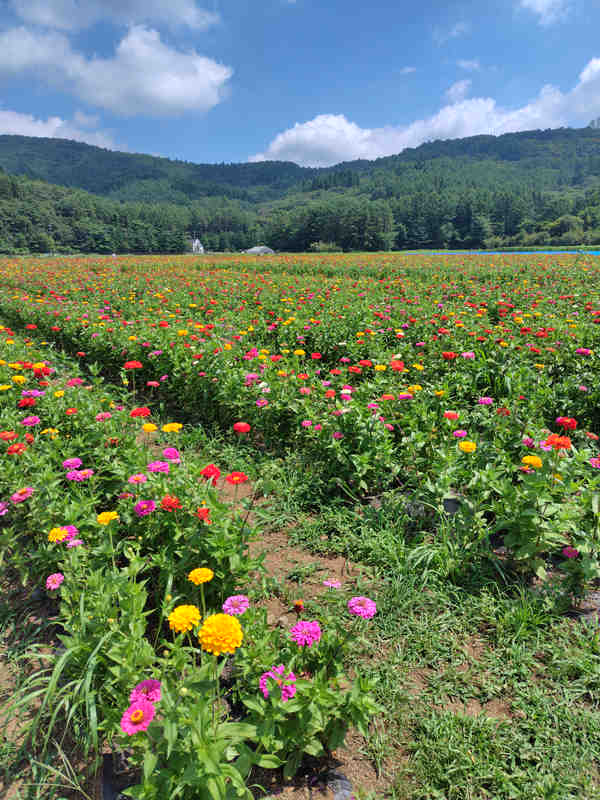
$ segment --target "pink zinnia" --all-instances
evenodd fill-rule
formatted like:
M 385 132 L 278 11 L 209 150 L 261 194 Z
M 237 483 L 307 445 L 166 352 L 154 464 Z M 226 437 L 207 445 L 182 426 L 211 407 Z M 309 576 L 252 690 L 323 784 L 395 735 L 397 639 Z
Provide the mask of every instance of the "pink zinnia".
M 290 630 L 290 636 L 293 641 L 300 646 L 304 646 L 311 647 L 314 643 L 319 641 L 321 637 L 321 629 L 319 623 L 316 621 L 300 621 Z
M 301 424 L 303 428 L 308 428 L 312 426 L 312 421 L 310 420 L 303 420 Z
M 368 598 L 362 596 L 350 598 L 347 605 L 349 612 L 354 615 L 367 619 L 369 619 L 374 616 L 377 610 L 376 603 Z
M 83 540 L 79 539 L 71 539 L 69 540 L 64 540 L 66 541 L 66 545 L 68 549 L 74 548 L 83 544 Z
M 467 436 L 467 431 L 462 429 L 458 429 L 453 432 L 453 436 L 456 438 L 463 438 Z
M 28 499 L 33 493 L 33 487 L 25 487 L 11 495 L 10 499 L 13 504 L 18 504 Z
M 137 516 L 140 517 L 148 515 L 156 509 L 156 502 L 153 500 L 140 500 L 134 507 L 134 511 Z
M 113 415 L 109 412 L 99 412 L 95 417 L 96 421 L 104 421 L 110 419 Z
M 74 457 L 76 458 L 69 458 L 62 462 L 63 468 L 68 469 L 76 469 L 80 467 L 83 463 L 80 458 Z
M 600 469 L 600 458 L 598 457 L 593 457 L 589 459 L 589 461 L 590 465 L 595 468 Z
M 324 580 L 322 584 L 328 588 L 338 589 L 341 588 L 341 582 L 337 580 Z
M 249 598 L 244 595 L 235 595 L 227 598 L 223 604 L 222 609 L 226 614 L 238 616 L 243 614 L 249 608 Z
M 575 558 L 580 555 L 577 549 L 570 546 L 563 547 L 562 553 L 566 558 L 571 559 Z
M 42 419 L 37 416 L 28 416 L 21 421 L 22 426 L 30 427 L 34 426 L 40 423 Z
M 154 473 L 169 473 L 170 468 L 168 462 L 158 461 L 153 461 L 155 462 L 150 462 L 147 466 L 148 471 Z
M 131 484 L 145 483 L 147 480 L 147 476 L 143 473 L 136 473 L 128 478 L 128 482 Z
M 153 704 L 143 697 L 132 703 L 122 716 L 121 723 L 121 730 L 126 734 L 130 736 L 147 729 L 155 714 L 155 708 Z
M 46 590 L 54 590 L 58 589 L 64 580 L 64 575 L 61 573 L 55 573 L 48 576 L 46 580 Z
M 592 351 L 588 348 L 580 347 L 575 350 L 575 353 L 578 354 L 587 356 L 591 354 Z
M 492 398 L 488 396 L 483 396 L 485 397 L 480 397 L 478 400 L 478 404 L 483 405 L 490 405 L 494 403 L 493 398 Z
M 130 695 L 130 703 L 135 703 L 140 699 L 155 703 L 161 701 L 161 682 L 155 679 L 146 679 L 135 686 Z
M 285 665 L 273 666 L 269 671 L 263 673 L 259 681 L 259 687 L 265 698 L 269 698 L 268 680 L 273 679 L 281 689 L 281 698 L 284 703 L 296 694 L 296 688 L 295 684 L 296 678 L 295 674 L 292 672 L 285 674 Z
M 171 447 L 167 447 L 163 449 L 163 456 L 169 461 L 173 463 L 180 464 L 181 461 L 179 451 L 175 448 Z

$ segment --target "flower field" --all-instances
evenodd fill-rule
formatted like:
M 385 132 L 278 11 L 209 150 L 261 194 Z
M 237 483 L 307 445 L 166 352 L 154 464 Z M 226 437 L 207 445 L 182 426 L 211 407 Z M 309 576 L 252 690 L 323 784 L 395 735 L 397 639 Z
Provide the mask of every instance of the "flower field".
M 600 576 L 600 383 L 600 258 L 589 255 L 477 255 L 337 254 L 256 258 L 246 256 L 5 259 L 0 262 L 0 542 L 5 580 L 43 598 L 51 612 L 54 648 L 27 647 L 28 660 L 5 712 L 31 711 L 21 748 L 34 747 L 38 766 L 71 736 L 92 764 L 106 748 L 126 754 L 133 798 L 250 797 L 266 772 L 288 780 L 311 769 L 320 775 L 348 736 L 361 739 L 362 758 L 376 766 L 377 783 L 354 789 L 356 797 L 438 798 L 592 798 L 600 789 L 600 651 L 597 613 L 579 618 Z M 318 559 L 281 580 L 271 574 L 262 542 L 281 529 Z M 363 565 L 363 579 L 340 581 L 316 573 L 337 555 Z M 6 638 L 17 626 L 18 608 L 9 602 L 0 616 Z M 274 597 L 289 610 L 282 624 L 274 624 L 268 609 Z M 63 796 L 84 797 L 71 772 Z M 33 796 L 57 797 L 45 782 L 37 780 Z

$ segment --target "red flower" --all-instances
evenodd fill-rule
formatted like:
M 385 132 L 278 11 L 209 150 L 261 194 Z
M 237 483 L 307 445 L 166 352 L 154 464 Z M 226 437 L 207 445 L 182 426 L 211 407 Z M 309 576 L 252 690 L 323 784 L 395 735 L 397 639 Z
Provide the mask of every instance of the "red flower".
M 32 444 L 34 441 L 35 440 L 33 435 L 30 433 L 25 433 L 24 437 L 26 441 L 30 444 Z
M 141 369 L 143 366 L 141 362 L 136 360 L 131 360 L 124 363 L 124 369 L 129 370 L 137 369 Z
M 500 407 L 498 408 L 497 408 L 495 413 L 498 415 L 503 416 L 510 416 L 510 411 L 508 408 L 504 407 Z
M 363 359 L 359 360 L 358 364 L 363 367 L 369 367 L 373 366 L 373 362 L 367 359 Z
M 459 419 L 459 413 L 455 411 L 445 411 L 444 413 L 444 417 L 449 420 L 455 421 Z
M 597 441 L 598 441 L 600 437 L 596 434 L 591 432 L 586 432 L 586 437 L 587 437 L 592 440 Z M 2 436 L 0 433 L 0 438 L 2 438 Z
M 27 407 L 33 407 L 37 404 L 35 398 L 24 397 L 26 398 L 20 398 L 18 405 L 18 407 L 22 408 Z
M 105 441 L 105 448 L 112 447 L 117 447 L 119 444 L 119 439 L 115 437 L 111 437 Z
M 33 324 L 26 324 L 25 327 L 28 330 L 33 330 L 37 329 L 37 325 Z
M 576 419 L 568 417 L 563 417 L 561 416 L 556 418 L 556 423 L 560 426 L 567 430 L 575 430 L 577 427 L 577 423 Z
M 238 421 L 233 426 L 233 430 L 238 434 L 245 434 L 250 432 L 251 426 L 247 423 L 242 421 Z
M 245 473 L 237 471 L 233 471 L 233 472 L 226 476 L 225 480 L 232 485 L 236 485 L 245 482 L 249 479 Z
M 445 351 L 441 353 L 445 361 L 446 360 L 452 360 L 458 357 L 458 353 L 451 351 Z
M 400 372 L 404 370 L 405 366 L 403 361 L 400 360 L 392 359 L 390 363 L 392 370 Z
M 169 495 L 165 495 L 161 502 L 161 509 L 165 511 L 172 512 L 178 510 L 182 508 L 180 500 L 175 496 Z
M 27 444 L 20 442 L 18 442 L 11 445 L 7 448 L 7 454 L 22 454 L 27 448 Z
M 150 416 L 151 412 L 149 408 L 145 407 L 140 407 L 132 409 L 130 413 L 130 417 L 135 418 L 140 417 L 144 418 Z
M 18 434 L 14 431 L 3 431 L 1 432 L 0 433 L 0 440 L 7 441 L 13 441 L 13 440 L 18 438 Z
M 322 357 L 320 353 L 316 352 L 311 354 L 311 359 L 316 360 L 318 360 Z
M 209 464 L 200 471 L 200 475 L 202 475 L 208 482 L 212 481 L 212 486 L 216 485 L 217 481 L 221 474 L 221 472 L 217 466 L 213 464 Z
M 74 415 L 78 413 L 78 412 L 77 408 L 69 408 L 64 412 L 68 415 Z
M 209 525 L 211 524 L 210 515 L 210 509 L 207 507 L 198 507 L 196 511 L 196 516 L 202 521 Z
M 557 434 L 550 434 L 546 440 L 544 444 L 551 446 L 556 450 L 567 449 L 571 449 L 571 438 L 564 436 L 560 436 Z

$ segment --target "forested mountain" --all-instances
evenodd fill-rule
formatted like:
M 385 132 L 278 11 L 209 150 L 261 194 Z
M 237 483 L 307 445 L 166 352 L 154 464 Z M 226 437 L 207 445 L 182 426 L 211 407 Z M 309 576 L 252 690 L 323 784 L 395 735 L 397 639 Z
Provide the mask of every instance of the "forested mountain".
M 0 224 L 1 251 L 181 252 L 192 231 L 198 233 L 208 250 L 238 250 L 263 242 L 278 250 L 337 249 L 454 248 L 600 243 L 600 129 L 592 128 L 525 132 L 428 143 L 375 161 L 357 160 L 322 169 L 300 167 L 290 162 L 202 165 L 149 156 L 111 151 L 72 141 L 0 135 Z

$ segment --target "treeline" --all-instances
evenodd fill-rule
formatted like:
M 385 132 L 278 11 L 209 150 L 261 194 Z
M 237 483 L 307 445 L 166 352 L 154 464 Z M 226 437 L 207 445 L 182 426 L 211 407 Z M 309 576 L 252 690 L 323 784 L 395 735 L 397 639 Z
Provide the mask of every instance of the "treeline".
M 189 205 L 123 202 L 0 172 L 0 253 L 82 252 L 179 253 L 189 250 L 192 234 L 198 236 L 208 251 L 239 251 L 263 243 L 278 251 L 299 252 L 311 250 L 370 251 L 398 249 L 457 248 L 600 244 L 600 189 L 570 189 L 563 192 L 517 191 L 503 188 L 496 191 L 465 187 L 437 192 L 416 191 L 401 197 L 382 198 L 354 190 L 336 196 L 325 190 L 309 193 L 301 192 L 278 203 L 256 208 L 225 197 L 206 198 Z

